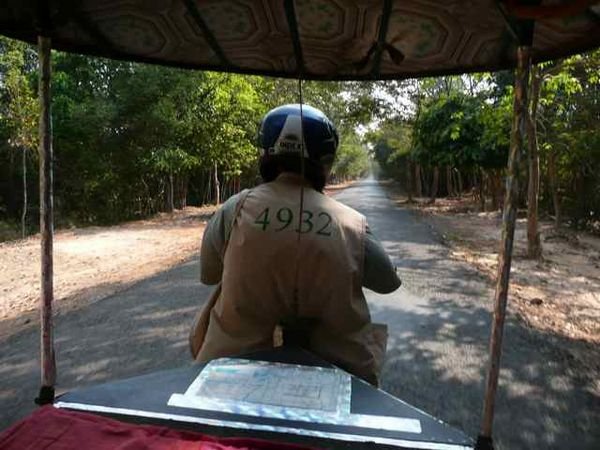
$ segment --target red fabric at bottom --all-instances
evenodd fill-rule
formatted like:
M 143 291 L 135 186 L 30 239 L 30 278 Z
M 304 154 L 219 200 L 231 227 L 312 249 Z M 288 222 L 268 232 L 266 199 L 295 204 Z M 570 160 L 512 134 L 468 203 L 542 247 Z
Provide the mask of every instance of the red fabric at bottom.
M 0 450 L 72 450 L 76 449 L 95 450 L 247 450 L 309 450 L 309 448 L 290 444 L 278 443 L 255 439 L 229 438 L 217 438 L 193 432 L 179 431 L 160 426 L 138 425 L 130 424 L 91 414 L 61 410 L 48 405 L 39 409 L 28 417 L 0 434 Z

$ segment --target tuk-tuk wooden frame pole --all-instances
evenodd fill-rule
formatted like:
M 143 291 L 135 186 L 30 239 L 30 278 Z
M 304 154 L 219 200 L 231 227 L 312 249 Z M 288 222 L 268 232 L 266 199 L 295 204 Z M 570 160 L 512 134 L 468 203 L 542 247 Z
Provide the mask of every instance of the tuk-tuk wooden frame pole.
M 39 95 L 40 109 L 39 132 L 39 173 L 40 207 L 41 261 L 40 325 L 41 329 L 41 384 L 40 395 L 35 401 L 39 404 L 45 404 L 54 402 L 54 387 L 56 379 L 56 372 L 53 339 L 53 320 L 52 313 L 53 291 L 53 160 L 51 114 L 51 41 L 50 37 L 38 36 L 39 75 Z
M 531 47 L 522 45 L 517 48 L 517 65 L 515 76 L 513 115 L 506 185 L 506 195 L 504 201 L 502 236 L 498 265 L 494 302 L 493 320 L 489 348 L 490 357 L 487 376 L 480 436 L 479 436 L 476 449 L 493 449 L 492 434 L 495 401 L 498 383 L 504 326 L 507 302 L 514 236 L 516 220 L 519 188 L 519 171 L 524 152 L 524 145 L 523 140 L 526 130 L 527 106 L 527 92 L 531 60 Z

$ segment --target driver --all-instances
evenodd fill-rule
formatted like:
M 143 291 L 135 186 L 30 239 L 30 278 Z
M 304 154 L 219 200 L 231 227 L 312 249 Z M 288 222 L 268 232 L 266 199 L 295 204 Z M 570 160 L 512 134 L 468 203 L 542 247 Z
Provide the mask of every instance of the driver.
M 293 328 L 297 323 L 305 327 L 307 349 L 351 373 L 377 386 L 385 351 L 387 332 L 386 326 L 372 323 L 362 287 L 381 293 L 391 293 L 401 286 L 394 267 L 380 244 L 369 231 L 365 216 L 322 193 L 337 150 L 338 138 L 334 125 L 321 111 L 306 105 L 285 105 L 269 111 L 263 119 L 259 130 L 260 172 L 265 183 L 229 198 L 215 214 L 205 230 L 201 251 L 201 282 L 210 285 L 218 285 L 208 303 L 197 316 L 190 335 L 191 350 L 196 360 L 203 362 L 216 358 L 272 348 L 274 332 L 279 325 Z

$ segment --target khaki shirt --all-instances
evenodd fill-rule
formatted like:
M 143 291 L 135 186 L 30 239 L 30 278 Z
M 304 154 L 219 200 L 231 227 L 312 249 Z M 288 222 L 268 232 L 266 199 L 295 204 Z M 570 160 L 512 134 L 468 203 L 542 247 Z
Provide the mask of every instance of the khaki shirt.
M 221 281 L 223 270 L 223 255 L 225 244 L 229 238 L 240 193 L 229 198 L 212 217 L 204 231 L 201 250 L 201 269 L 200 276 L 202 283 L 209 285 L 216 285 Z M 387 294 L 393 292 L 400 287 L 401 281 L 398 277 L 394 266 L 379 241 L 372 233 L 367 223 L 364 245 L 363 278 L 362 286 L 380 294 Z
M 401 284 L 388 258 L 374 238 L 366 239 L 367 228 L 364 216 L 307 186 L 300 176 L 285 173 L 279 176 L 274 182 L 263 184 L 232 199 L 217 213 L 207 228 L 202 247 L 202 281 L 208 284 L 220 282 L 219 288 L 203 312 L 199 327 L 202 335 L 194 355 L 200 361 L 273 347 L 274 327 L 290 318 L 312 319 L 316 326 L 310 331 L 310 350 L 376 385 L 385 350 L 386 335 L 382 326 L 373 326 L 362 288 L 365 283 L 366 241 L 376 242 L 372 254 L 382 257 L 372 264 L 389 277 L 373 278 L 384 282 L 368 280 L 368 284 L 381 292 L 390 292 Z

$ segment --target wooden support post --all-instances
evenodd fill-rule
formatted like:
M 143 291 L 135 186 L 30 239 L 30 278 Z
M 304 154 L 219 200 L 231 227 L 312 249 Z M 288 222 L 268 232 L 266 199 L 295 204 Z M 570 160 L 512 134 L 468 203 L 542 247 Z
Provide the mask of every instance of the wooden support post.
M 520 163 L 524 153 L 523 138 L 526 132 L 527 108 L 527 88 L 531 63 L 530 46 L 519 46 L 517 52 L 517 67 L 515 76 L 514 107 L 506 185 L 506 193 L 504 201 L 502 239 L 498 262 L 497 276 L 494 303 L 493 321 L 489 347 L 490 357 L 486 383 L 481 430 L 476 449 L 492 449 L 492 432 L 494 412 L 494 407 L 498 383 L 504 326 L 515 228 L 519 187 L 519 173 Z
M 39 92 L 40 110 L 39 133 L 40 137 L 39 152 L 40 222 L 41 246 L 41 287 L 40 306 L 41 346 L 41 385 L 40 394 L 36 401 L 40 405 L 54 402 L 54 387 L 56 379 L 56 373 L 53 338 L 52 304 L 53 298 L 53 161 L 51 115 L 51 38 L 39 36 L 38 41 L 39 71 Z

